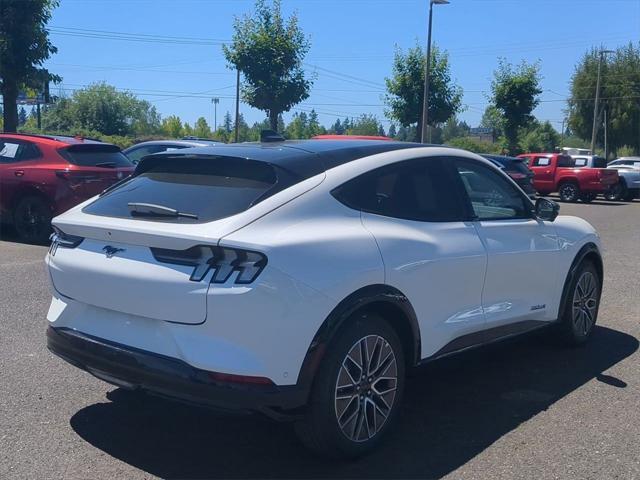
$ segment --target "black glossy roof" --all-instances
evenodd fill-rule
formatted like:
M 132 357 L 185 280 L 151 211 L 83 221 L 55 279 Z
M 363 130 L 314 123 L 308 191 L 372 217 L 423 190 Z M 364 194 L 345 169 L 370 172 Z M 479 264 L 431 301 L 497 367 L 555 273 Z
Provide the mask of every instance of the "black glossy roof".
M 153 158 L 161 158 L 228 157 L 265 162 L 281 168 L 300 178 L 309 178 L 324 171 L 360 158 L 381 153 L 403 149 L 421 147 L 426 145 L 414 143 L 371 140 L 295 140 L 291 141 L 268 143 L 244 143 L 192 148 L 155 154 L 143 158 L 138 167 L 138 173 L 145 170 L 154 163 Z

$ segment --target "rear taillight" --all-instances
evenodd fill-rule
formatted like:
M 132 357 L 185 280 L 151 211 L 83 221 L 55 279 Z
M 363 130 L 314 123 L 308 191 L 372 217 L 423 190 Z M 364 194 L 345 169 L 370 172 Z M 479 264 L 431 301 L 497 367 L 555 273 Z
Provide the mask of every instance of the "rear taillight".
M 517 180 L 524 179 L 528 177 L 528 175 L 518 172 L 508 172 L 508 174 L 512 179 Z
M 237 274 L 234 283 L 239 284 L 250 284 L 255 280 L 267 264 L 267 258 L 263 254 L 256 252 L 216 246 L 198 246 L 185 250 L 175 250 L 155 248 L 151 248 L 152 254 L 157 261 L 164 263 L 193 266 L 193 271 L 189 280 L 198 282 L 203 280 L 210 270 L 214 270 L 211 282 L 221 284 L 226 283 L 235 271 Z
M 75 248 L 85 239 L 82 237 L 67 234 L 63 232 L 58 228 L 54 226 L 53 228 L 54 232 L 50 237 L 51 243 L 49 253 L 52 256 L 54 256 L 58 248 Z

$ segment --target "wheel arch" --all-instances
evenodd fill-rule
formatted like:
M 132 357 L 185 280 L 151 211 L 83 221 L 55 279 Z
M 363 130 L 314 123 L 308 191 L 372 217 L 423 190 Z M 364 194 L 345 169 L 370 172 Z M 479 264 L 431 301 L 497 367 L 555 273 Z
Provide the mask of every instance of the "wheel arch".
M 327 346 L 339 331 L 355 314 L 360 313 L 374 312 L 383 316 L 398 335 L 405 351 L 405 358 L 407 367 L 415 366 L 419 362 L 421 353 L 420 334 L 419 326 L 415 312 L 407 297 L 399 290 L 389 285 L 381 284 L 376 284 L 361 288 L 343 299 L 326 318 L 316 333 L 306 353 L 298 378 L 298 385 L 308 393 L 312 386 L 316 373 L 325 354 Z
M 600 251 L 596 244 L 592 242 L 589 242 L 583 245 L 574 258 L 567 274 L 563 288 L 560 306 L 558 313 L 559 317 L 564 314 L 569 295 L 569 285 L 575 276 L 580 265 L 585 261 L 590 261 L 594 264 L 602 287 L 604 272 L 604 267 Z

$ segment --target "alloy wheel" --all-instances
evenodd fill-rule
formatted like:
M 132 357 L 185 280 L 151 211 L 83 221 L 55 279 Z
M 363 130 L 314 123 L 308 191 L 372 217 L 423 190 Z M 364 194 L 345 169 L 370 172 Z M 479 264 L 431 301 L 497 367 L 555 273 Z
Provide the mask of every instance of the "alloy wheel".
M 578 197 L 578 190 L 576 186 L 572 184 L 564 184 L 560 189 L 559 193 L 562 200 L 572 202 L 576 201 Z
M 584 271 L 577 282 L 574 292 L 573 299 L 572 318 L 575 331 L 581 335 L 586 336 L 595 322 L 597 305 L 597 282 L 592 272 Z
M 335 387 L 335 407 L 336 419 L 340 429 L 347 438 L 355 442 L 363 442 L 371 439 L 382 429 L 394 406 L 398 381 L 398 373 L 396 356 L 390 344 L 382 336 L 370 335 L 359 339 L 351 348 L 342 362 Z

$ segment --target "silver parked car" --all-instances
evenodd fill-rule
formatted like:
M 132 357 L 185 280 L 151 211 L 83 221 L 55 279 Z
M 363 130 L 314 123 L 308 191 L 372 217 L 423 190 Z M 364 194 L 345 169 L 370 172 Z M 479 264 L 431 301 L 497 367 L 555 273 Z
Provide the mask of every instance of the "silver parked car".
M 203 147 L 219 145 L 221 143 L 205 139 L 193 138 L 193 137 L 180 140 L 159 140 L 143 142 L 134 145 L 122 151 L 129 159 L 132 163 L 137 164 L 144 156 L 167 151 L 198 147 Z
M 604 197 L 609 200 L 618 200 L 631 201 L 635 198 L 640 197 L 640 157 L 623 157 L 609 163 L 606 168 L 613 168 L 617 169 L 620 180 L 618 184 L 609 192 Z

